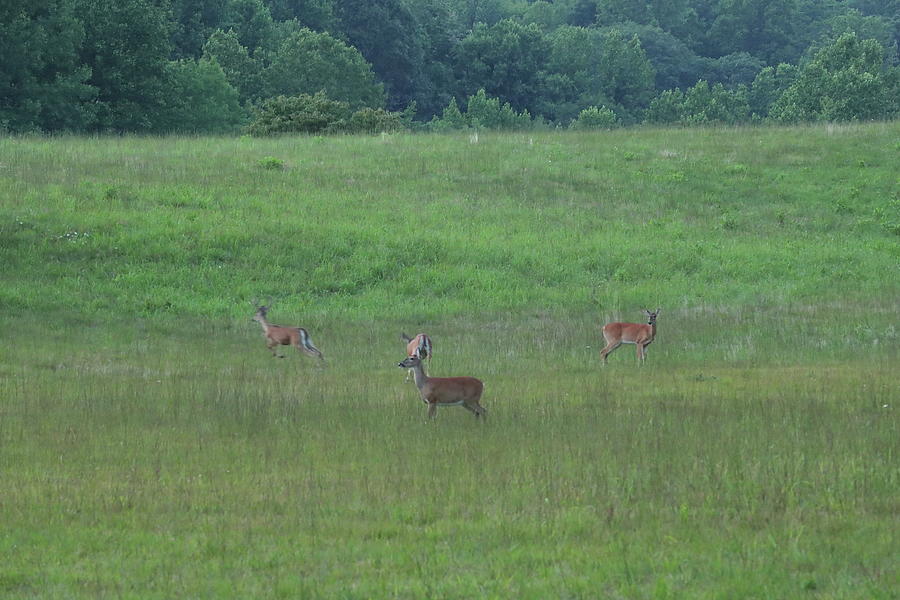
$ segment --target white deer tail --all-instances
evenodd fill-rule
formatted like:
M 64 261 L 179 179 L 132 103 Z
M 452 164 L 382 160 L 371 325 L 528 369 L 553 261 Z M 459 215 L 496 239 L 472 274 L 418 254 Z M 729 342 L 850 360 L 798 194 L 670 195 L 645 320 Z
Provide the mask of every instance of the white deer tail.
M 325 360 L 322 354 L 312 343 L 308 333 L 304 328 L 298 328 L 299 334 L 301 349 L 305 350 L 306 352 L 319 357 L 320 359 Z
M 420 359 L 430 358 L 432 353 L 431 343 L 429 338 L 425 336 L 420 337 L 420 342 L 417 348 L 417 354 Z

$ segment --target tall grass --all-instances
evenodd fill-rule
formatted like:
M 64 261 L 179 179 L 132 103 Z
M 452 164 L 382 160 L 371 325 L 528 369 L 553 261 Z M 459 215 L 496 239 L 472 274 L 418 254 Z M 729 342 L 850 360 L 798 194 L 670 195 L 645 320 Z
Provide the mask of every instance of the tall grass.
M 274 140 L 195 138 L 0 139 L 0 595 L 15 598 L 107 597 L 538 598 L 896 598 L 898 513 L 898 239 L 890 226 L 898 192 L 898 124 L 786 129 L 670 130 L 465 137 L 287 138 Z M 436 343 L 431 375 L 475 375 L 485 381 L 486 423 L 451 407 L 426 424 L 424 406 L 396 363 L 404 354 L 399 331 L 426 330 Z M 324 370 L 296 351 L 277 361 L 266 350 L 248 300 L 275 295 L 272 321 L 305 326 L 327 358 Z M 622 347 L 599 367 L 600 325 L 609 319 L 638 320 L 640 307 L 663 308 L 645 367 L 638 367 L 633 347 Z

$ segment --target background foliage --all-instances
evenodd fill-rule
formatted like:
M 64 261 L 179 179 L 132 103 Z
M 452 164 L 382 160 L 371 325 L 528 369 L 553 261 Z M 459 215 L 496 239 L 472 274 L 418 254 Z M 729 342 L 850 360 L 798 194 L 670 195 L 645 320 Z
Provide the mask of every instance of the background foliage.
M 648 0 L 561 0 L 554 2 L 519 0 L 303 0 L 121 0 L 7 0 L 0 9 L 0 130 L 15 132 L 236 132 L 252 118 L 254 105 L 277 96 L 314 95 L 323 90 L 330 99 L 349 103 L 351 108 L 409 112 L 420 126 L 440 117 L 454 100 L 458 108 L 479 90 L 542 124 L 568 126 L 585 108 L 604 106 L 614 112 L 618 123 L 739 123 L 769 119 L 790 121 L 890 119 L 897 115 L 900 14 L 896 0 L 680 0 L 665 3 Z M 231 92 L 209 66 L 187 62 L 203 59 L 219 64 Z M 800 74 L 796 83 L 781 75 L 776 86 L 768 72 Z M 237 113 L 229 97 L 236 92 L 241 107 Z M 709 92 L 695 86 L 707 83 Z

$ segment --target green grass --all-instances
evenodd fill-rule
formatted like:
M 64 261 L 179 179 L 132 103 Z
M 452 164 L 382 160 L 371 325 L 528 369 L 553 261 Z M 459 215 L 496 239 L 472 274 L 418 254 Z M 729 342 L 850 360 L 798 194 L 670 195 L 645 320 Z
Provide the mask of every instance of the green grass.
M 897 407 L 900 185 L 900 123 L 787 129 L 635 130 L 594 134 L 481 135 L 476 145 L 466 136 L 395 136 L 368 138 L 6 138 L 0 144 L 0 598 L 320 597 L 325 598 L 897 598 L 900 470 Z M 435 343 L 433 375 L 476 375 L 485 381 L 486 423 L 459 408 L 442 409 L 430 425 L 412 384 L 403 384 L 401 332 L 429 331 Z M 272 321 L 305 326 L 327 358 L 326 369 L 294 351 L 284 361 L 269 358 L 248 300 L 276 296 Z M 641 307 L 662 307 L 658 334 L 643 368 L 625 346 L 599 367 L 600 325 L 607 320 L 638 320 Z

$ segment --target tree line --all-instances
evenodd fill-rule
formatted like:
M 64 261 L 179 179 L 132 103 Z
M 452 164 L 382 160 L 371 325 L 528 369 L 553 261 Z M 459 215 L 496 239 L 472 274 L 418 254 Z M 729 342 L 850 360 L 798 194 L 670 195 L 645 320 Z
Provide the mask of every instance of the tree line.
M 367 131 L 415 128 L 442 130 L 458 128 L 609 127 L 642 123 L 721 123 L 829 121 L 895 118 L 900 112 L 900 0 L 64 0 L 6 0 L 0 6 L 0 132 L 249 133 Z

